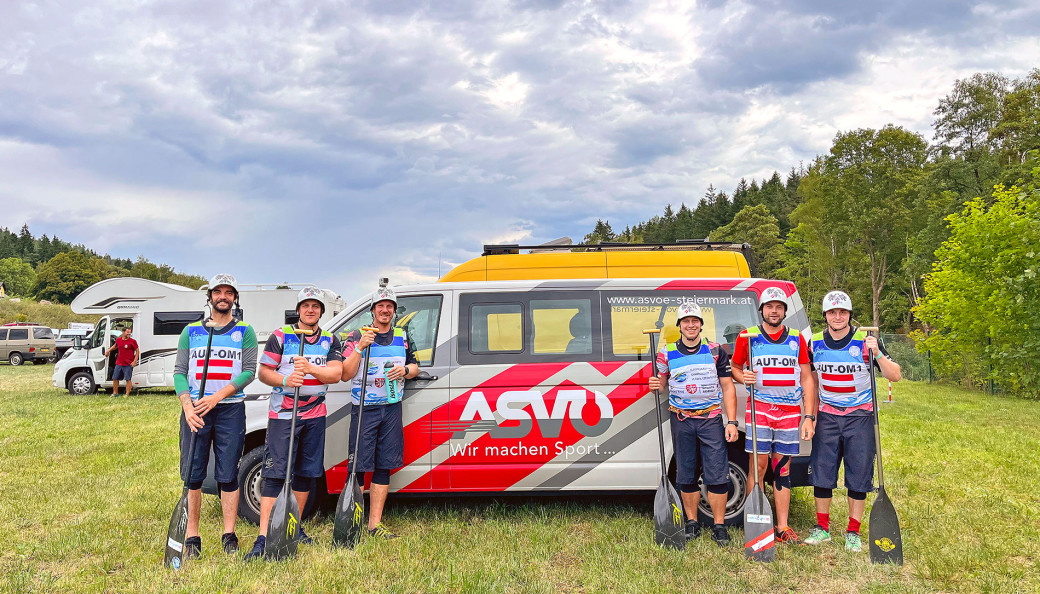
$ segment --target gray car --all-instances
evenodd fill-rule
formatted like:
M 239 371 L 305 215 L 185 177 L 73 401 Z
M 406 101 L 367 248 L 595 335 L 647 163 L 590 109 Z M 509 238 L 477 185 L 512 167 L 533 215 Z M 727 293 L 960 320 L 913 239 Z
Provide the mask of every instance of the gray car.
M 34 324 L 12 323 L 0 327 L 0 360 L 6 360 L 12 365 L 20 365 L 26 361 L 31 361 L 35 364 L 41 364 L 55 358 L 55 338 L 52 330 L 48 327 Z

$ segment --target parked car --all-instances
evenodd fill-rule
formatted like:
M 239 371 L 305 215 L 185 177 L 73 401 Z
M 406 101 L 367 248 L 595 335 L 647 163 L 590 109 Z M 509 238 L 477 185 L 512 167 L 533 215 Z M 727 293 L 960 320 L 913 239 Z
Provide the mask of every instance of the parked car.
M 20 365 L 26 361 L 31 361 L 35 364 L 42 364 L 55 357 L 55 338 L 52 330 L 48 327 L 35 324 L 18 322 L 6 324 L 0 327 L 0 360 L 6 360 L 12 365 Z
M 60 360 L 68 350 L 72 349 L 75 345 L 75 338 L 79 337 L 82 342 L 86 342 L 86 340 L 91 334 L 93 330 L 93 326 L 88 324 L 86 329 L 78 328 L 72 328 L 56 330 L 55 349 L 55 357 Z

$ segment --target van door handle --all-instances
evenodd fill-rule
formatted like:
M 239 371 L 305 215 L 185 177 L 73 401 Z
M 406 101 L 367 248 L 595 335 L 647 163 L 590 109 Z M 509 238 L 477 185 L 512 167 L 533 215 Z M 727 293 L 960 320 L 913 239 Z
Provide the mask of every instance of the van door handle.
M 426 382 L 438 380 L 438 376 L 431 375 L 427 372 L 421 370 L 415 378 L 412 378 L 412 381 L 421 381 Z

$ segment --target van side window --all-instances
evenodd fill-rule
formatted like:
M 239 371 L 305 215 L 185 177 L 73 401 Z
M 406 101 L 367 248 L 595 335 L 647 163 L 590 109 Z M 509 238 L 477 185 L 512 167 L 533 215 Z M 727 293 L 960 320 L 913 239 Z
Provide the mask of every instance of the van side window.
M 37 327 L 33 329 L 33 335 L 34 339 L 53 339 L 54 337 L 52 330 L 48 327 Z
M 19 340 L 28 340 L 28 328 L 19 328 L 17 329 L 10 329 L 8 339 L 12 341 Z
M 199 311 L 185 311 L 181 312 L 155 312 L 153 319 L 153 335 L 180 335 L 181 331 L 189 324 L 203 319 L 203 312 Z
M 523 350 L 523 323 L 522 308 L 521 304 L 506 303 L 504 304 L 480 304 L 472 306 L 470 312 L 470 351 L 474 353 L 519 352 Z
M 0 340 L 6 340 L 7 338 L 8 330 L 6 329 L 0 329 Z
M 533 354 L 590 354 L 592 350 L 592 322 L 590 314 L 591 306 L 591 299 L 560 299 L 556 300 L 532 300 L 530 304 L 533 327 Z

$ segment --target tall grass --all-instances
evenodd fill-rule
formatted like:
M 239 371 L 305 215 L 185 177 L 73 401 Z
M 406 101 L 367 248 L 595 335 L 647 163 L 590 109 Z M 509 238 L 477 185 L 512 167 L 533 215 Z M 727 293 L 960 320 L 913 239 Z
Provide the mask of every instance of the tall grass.
M 355 551 L 331 548 L 332 520 L 325 514 L 307 522 L 307 530 L 319 544 L 301 547 L 297 557 L 287 562 L 246 564 L 219 551 L 219 505 L 215 497 L 205 496 L 202 527 L 203 555 L 178 575 L 161 567 L 167 523 L 181 488 L 177 475 L 176 431 L 177 403 L 170 392 L 144 391 L 124 400 L 101 395 L 74 397 L 49 385 L 49 367 L 0 367 L 0 512 L 6 531 L 0 549 L 0 591 L 263 591 L 494 592 L 799 591 L 836 592 L 1040 591 L 1040 499 L 1036 484 L 1040 469 L 1040 403 L 987 396 L 946 386 L 900 383 L 882 411 L 887 485 L 903 527 L 906 563 L 902 568 L 871 566 L 868 554 L 845 553 L 840 542 L 847 508 L 842 491 L 836 497 L 831 529 L 836 541 L 819 547 L 781 546 L 775 564 L 755 564 L 743 560 L 741 531 L 732 530 L 733 545 L 719 550 L 706 535 L 681 552 L 658 549 L 653 543 L 652 494 L 628 497 L 609 494 L 593 497 L 391 499 L 384 519 L 402 538 L 390 542 L 365 539 Z M 811 489 L 797 489 L 792 505 L 792 525 L 804 536 L 815 521 Z M 256 527 L 242 523 L 237 530 L 245 548 L 252 544 Z
M 60 304 L 42 304 L 26 299 L 15 301 L 8 299 L 0 299 L 0 324 L 12 322 L 26 322 L 35 323 L 58 329 L 66 328 L 69 322 L 79 322 L 96 323 L 100 316 L 75 314 L 68 305 Z

